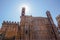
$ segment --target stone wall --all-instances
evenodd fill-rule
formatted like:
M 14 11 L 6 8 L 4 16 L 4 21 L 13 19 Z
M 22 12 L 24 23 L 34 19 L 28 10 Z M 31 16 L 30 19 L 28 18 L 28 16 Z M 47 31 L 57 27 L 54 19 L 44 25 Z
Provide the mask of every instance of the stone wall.
M 2 33 L 4 33 L 6 38 L 10 38 L 17 35 L 17 34 L 19 23 L 8 21 L 3 21 L 1 31 L 2 29 Z

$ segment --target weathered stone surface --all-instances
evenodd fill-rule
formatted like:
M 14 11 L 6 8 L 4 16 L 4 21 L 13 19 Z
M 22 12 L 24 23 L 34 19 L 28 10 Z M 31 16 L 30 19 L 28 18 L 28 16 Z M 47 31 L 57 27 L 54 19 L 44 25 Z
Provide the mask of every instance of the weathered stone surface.
M 23 8 L 22 11 L 21 18 L 20 16 L 21 20 L 19 23 L 8 21 L 3 21 L 1 30 L 0 31 L 1 34 L 5 36 L 4 37 L 3 36 L 4 40 L 59 40 L 60 36 L 59 37 L 58 30 L 57 29 L 60 28 L 60 21 L 60 17 L 57 17 L 58 25 L 59 27 L 57 28 L 56 27 L 51 16 L 50 12 L 48 11 L 46 12 L 47 16 L 48 17 L 40 17 L 26 16 L 25 13 L 25 8 Z M 2 38 L 1 36 L 0 38 Z

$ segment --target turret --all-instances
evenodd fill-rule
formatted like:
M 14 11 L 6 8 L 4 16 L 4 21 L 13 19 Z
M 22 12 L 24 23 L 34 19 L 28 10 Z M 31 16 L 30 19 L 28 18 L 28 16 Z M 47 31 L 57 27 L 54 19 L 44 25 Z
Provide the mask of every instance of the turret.
M 25 14 L 25 6 L 24 8 L 23 6 L 21 15 L 24 16 Z
M 58 23 L 58 27 L 60 30 L 60 16 L 59 14 L 56 18 Z

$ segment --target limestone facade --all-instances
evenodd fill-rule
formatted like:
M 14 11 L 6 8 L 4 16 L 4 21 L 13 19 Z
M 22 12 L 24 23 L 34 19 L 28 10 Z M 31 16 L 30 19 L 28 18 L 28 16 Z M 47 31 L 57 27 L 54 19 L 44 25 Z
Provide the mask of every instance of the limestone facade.
M 21 17 L 20 15 L 21 21 L 19 23 L 7 21 L 3 21 L 2 26 L 0 32 L 0 37 L 1 35 L 0 39 L 3 40 L 60 40 L 59 38 L 60 38 L 58 29 L 59 31 L 60 27 L 60 16 L 59 16 L 56 18 L 58 22 L 58 26 L 57 28 L 53 21 L 52 17 L 50 13 L 50 11 L 46 11 L 46 13 L 47 17 L 37 17 L 29 16 L 25 15 L 25 8 L 22 8 Z

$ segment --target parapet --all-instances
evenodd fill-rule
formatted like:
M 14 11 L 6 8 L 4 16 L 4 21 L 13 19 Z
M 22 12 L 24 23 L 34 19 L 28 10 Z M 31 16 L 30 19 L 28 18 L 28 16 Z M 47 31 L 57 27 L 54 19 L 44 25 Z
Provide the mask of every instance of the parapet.
M 8 21 L 3 21 L 2 26 L 4 24 L 8 24 L 6 25 L 11 24 L 20 24 L 18 22 Z

